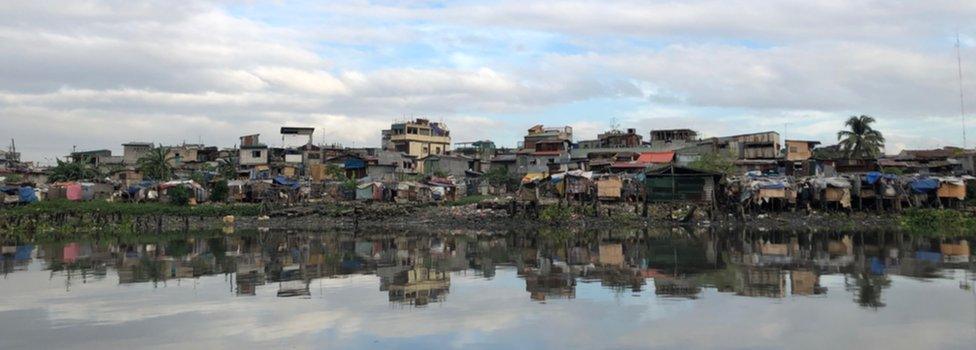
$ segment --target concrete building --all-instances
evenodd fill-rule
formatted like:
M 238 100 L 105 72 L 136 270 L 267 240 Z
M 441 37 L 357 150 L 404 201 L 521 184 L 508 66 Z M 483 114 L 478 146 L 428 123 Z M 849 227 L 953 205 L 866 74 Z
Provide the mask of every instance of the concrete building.
M 148 153 L 154 146 L 154 144 L 150 142 L 131 142 L 122 144 L 123 148 L 123 163 L 126 165 L 134 165 L 138 163 L 138 160 Z
M 599 134 L 597 140 L 592 140 L 580 141 L 578 145 L 580 149 L 609 148 L 628 148 L 641 147 L 643 143 L 643 137 L 636 132 L 636 129 L 631 128 L 626 130 L 626 132 L 618 130 L 612 130 Z
M 451 142 L 450 131 L 444 123 L 432 122 L 426 119 L 419 119 L 413 120 L 415 121 L 392 124 L 390 129 L 381 132 L 383 139 L 382 143 L 387 150 L 402 152 L 419 158 L 431 155 L 438 155 L 445 154 L 450 150 Z
M 467 170 L 471 170 L 471 165 L 474 159 L 459 155 L 431 155 L 418 160 L 418 164 L 422 164 L 421 169 L 422 173 L 430 175 L 441 173 L 448 176 L 463 177 Z
M 715 138 L 718 151 L 724 151 L 728 152 L 738 159 L 775 159 L 780 158 L 780 152 L 781 146 L 779 132 L 771 131 L 736 135 Z
M 73 162 L 86 162 L 94 167 L 110 164 L 121 164 L 122 160 L 122 157 L 112 156 L 111 150 L 101 149 L 102 150 L 80 151 L 73 152 L 69 155 L 69 159 Z
M 652 130 L 650 133 L 650 144 L 652 149 L 657 150 L 675 150 L 694 145 L 699 141 L 697 132 L 690 129 L 663 129 L 661 130 Z
M 454 149 L 451 153 L 457 155 L 462 155 L 470 158 L 474 160 L 474 164 L 472 164 L 472 170 L 480 172 L 487 172 L 490 168 L 490 163 L 497 153 L 497 148 L 493 141 L 487 140 L 480 140 L 480 141 L 457 143 Z
M 565 171 L 569 170 L 572 159 L 571 151 L 572 147 L 572 128 L 568 126 L 547 128 L 542 125 L 536 125 L 529 129 L 517 154 L 517 164 L 519 174 L 536 173 L 549 173 Z
M 183 166 L 188 163 L 195 163 L 199 161 L 199 151 L 205 147 L 203 145 L 193 144 L 184 144 L 182 145 L 166 147 L 167 152 L 166 157 L 167 161 L 170 165 L 170 166 L 178 168 Z
M 267 165 L 269 162 L 269 150 L 267 145 L 260 143 L 259 138 L 259 134 L 241 136 L 241 143 L 238 156 L 239 164 L 244 168 L 248 168 L 260 165 Z

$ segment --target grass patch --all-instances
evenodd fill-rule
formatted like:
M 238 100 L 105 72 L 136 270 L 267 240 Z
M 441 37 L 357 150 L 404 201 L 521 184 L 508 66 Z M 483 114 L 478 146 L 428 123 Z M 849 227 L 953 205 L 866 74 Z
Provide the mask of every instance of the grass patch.
M 909 209 L 902 214 L 899 224 L 901 228 L 912 234 L 924 236 L 956 236 L 972 234 L 976 229 L 976 219 L 961 212 L 953 210 L 925 209 Z

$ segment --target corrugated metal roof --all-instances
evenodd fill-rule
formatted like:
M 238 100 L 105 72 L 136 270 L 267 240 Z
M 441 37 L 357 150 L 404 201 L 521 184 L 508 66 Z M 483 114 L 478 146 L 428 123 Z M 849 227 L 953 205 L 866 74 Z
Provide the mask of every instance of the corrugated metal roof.
M 674 159 L 675 151 L 669 151 L 665 152 L 642 152 L 635 162 L 639 163 L 650 164 L 670 163 Z

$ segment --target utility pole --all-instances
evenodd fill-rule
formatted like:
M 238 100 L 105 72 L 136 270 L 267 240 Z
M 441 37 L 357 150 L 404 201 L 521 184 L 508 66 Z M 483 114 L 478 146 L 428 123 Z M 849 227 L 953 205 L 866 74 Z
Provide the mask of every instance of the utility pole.
M 958 79 L 959 94 L 960 104 L 960 112 L 962 124 L 963 144 L 963 149 L 967 149 L 966 123 L 965 122 L 965 109 L 963 91 L 962 75 L 961 62 L 961 45 L 958 30 L 956 36 L 956 51 L 957 57 Z

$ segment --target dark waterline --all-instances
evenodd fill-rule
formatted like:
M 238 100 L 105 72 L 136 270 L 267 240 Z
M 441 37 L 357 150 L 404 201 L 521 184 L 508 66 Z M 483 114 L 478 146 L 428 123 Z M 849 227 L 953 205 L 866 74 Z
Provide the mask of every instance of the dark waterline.
M 642 232 L 589 232 L 552 240 L 533 233 L 463 236 L 379 233 L 375 234 L 255 232 L 240 235 L 196 234 L 156 241 L 150 236 L 127 240 L 63 242 L 36 245 L 5 243 L 0 278 L 0 348 L 96 348 L 141 347 L 194 349 L 201 348 L 751 348 L 973 349 L 976 345 L 976 272 L 967 239 L 924 238 L 892 233 L 848 234 L 679 231 L 653 234 Z

